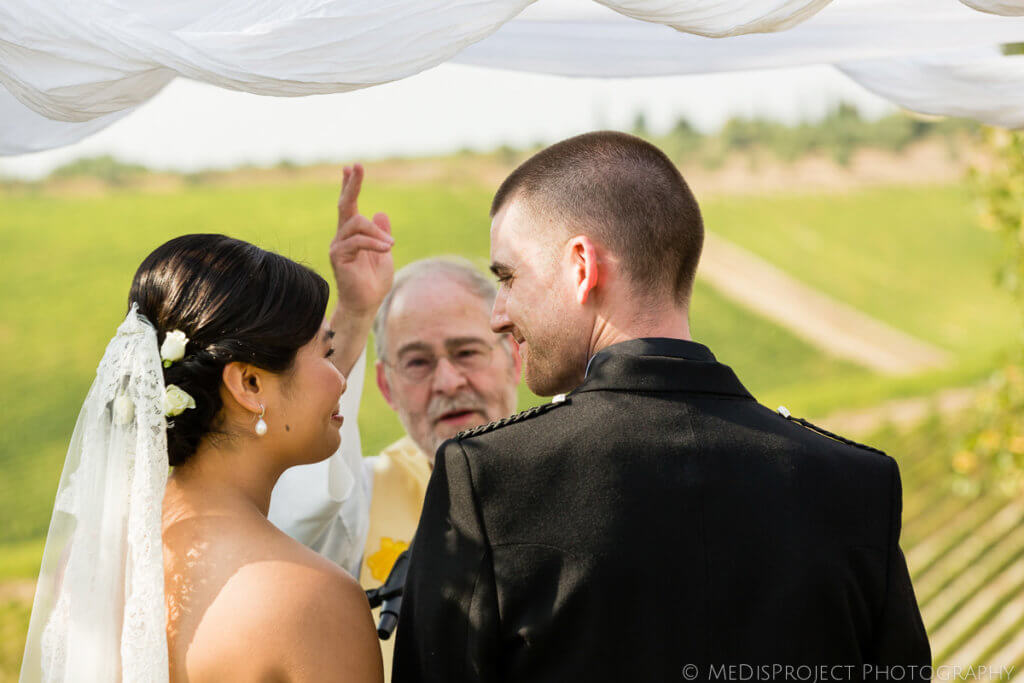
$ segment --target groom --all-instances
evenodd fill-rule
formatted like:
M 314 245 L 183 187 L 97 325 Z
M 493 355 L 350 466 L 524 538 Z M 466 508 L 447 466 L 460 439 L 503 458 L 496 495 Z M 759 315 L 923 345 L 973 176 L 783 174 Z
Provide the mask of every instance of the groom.
M 729 665 L 747 665 L 764 680 L 800 677 L 926 679 L 930 649 L 900 547 L 901 488 L 896 461 L 877 450 L 830 436 L 760 405 L 707 347 L 689 339 L 688 310 L 703 239 L 701 212 L 681 175 L 662 152 L 635 136 L 601 131 L 563 141 L 536 154 L 507 178 L 492 201 L 491 259 L 500 286 L 491 319 L 493 330 L 514 335 L 525 362 L 527 383 L 536 394 L 556 395 L 551 404 L 460 434 L 439 449 L 413 546 L 395 657 L 394 681 L 661 681 L 729 679 Z

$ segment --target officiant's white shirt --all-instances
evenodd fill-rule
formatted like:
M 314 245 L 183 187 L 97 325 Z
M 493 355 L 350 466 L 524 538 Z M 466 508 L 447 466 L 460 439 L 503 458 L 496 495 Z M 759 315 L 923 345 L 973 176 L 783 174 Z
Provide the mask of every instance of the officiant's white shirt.
M 339 402 L 340 413 L 344 418 L 339 449 L 327 459 L 318 463 L 293 467 L 285 471 L 273 490 L 268 517 L 273 524 L 292 537 L 336 563 L 358 578 L 361 560 L 368 530 L 372 480 L 372 458 L 362 458 L 357 418 L 365 377 L 366 355 L 365 348 L 347 377 L 347 387 Z

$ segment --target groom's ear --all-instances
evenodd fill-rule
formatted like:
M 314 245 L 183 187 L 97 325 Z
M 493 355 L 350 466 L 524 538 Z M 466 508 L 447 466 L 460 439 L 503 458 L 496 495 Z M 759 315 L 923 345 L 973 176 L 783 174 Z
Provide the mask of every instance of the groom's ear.
M 569 256 L 572 280 L 574 287 L 574 300 L 581 305 L 585 304 L 593 289 L 599 284 L 599 269 L 597 248 L 591 239 L 585 235 L 578 235 L 568 241 Z
M 227 390 L 241 407 L 255 413 L 260 413 L 260 403 L 266 404 L 266 389 L 262 372 L 253 365 L 237 361 L 234 361 L 226 364 L 222 372 L 222 380 Z

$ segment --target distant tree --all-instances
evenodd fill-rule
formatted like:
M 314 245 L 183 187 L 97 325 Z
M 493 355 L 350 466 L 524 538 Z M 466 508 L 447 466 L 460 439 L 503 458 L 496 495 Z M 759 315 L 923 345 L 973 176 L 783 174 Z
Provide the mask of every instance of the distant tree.
M 914 126 L 914 120 L 902 113 L 894 113 L 880 119 L 874 123 L 872 137 L 878 146 L 894 151 L 899 151 L 905 148 L 907 144 L 914 140 L 923 133 L 922 129 Z
M 205 185 L 213 179 L 214 173 L 210 171 L 201 171 L 197 172 L 192 172 L 184 174 L 182 177 L 186 185 L 195 186 Z
M 635 115 L 632 128 L 632 133 L 637 136 L 646 138 L 650 135 L 645 114 L 641 111 Z
M 1020 320 L 1018 343 L 1003 368 L 992 375 L 987 387 L 978 398 L 974 411 L 975 423 L 952 458 L 951 463 L 955 475 L 954 486 L 959 493 L 974 494 L 993 487 L 1007 495 L 1024 497 L 1024 220 L 1024 134 L 989 128 L 985 133 L 985 140 L 996 162 L 989 170 L 971 170 L 971 183 L 979 201 L 981 226 L 1000 235 L 1004 245 L 1003 257 L 996 271 L 997 282 L 1014 296 Z
M 671 130 L 670 134 L 675 136 L 686 137 L 700 137 L 699 131 L 691 124 L 689 120 L 684 117 L 680 116 L 676 121 Z
M 845 101 L 841 101 L 833 112 L 829 117 L 834 120 L 844 121 L 861 121 L 863 120 L 858 107 L 854 104 Z
M 726 122 L 719 135 L 727 149 L 747 150 L 758 142 L 758 127 L 755 121 L 741 117 L 732 117 Z
M 661 146 L 669 157 L 677 161 L 687 160 L 691 157 L 701 148 L 704 137 L 685 117 L 679 117 L 674 125 L 661 142 Z
M 58 179 L 80 177 L 90 177 L 97 178 L 111 185 L 120 185 L 137 176 L 147 173 L 148 169 L 144 165 L 122 162 L 109 155 L 95 157 L 81 158 L 55 169 L 49 177 Z
M 511 165 L 515 163 L 518 158 L 518 153 L 516 149 L 506 143 L 498 147 L 495 153 L 498 161 L 504 165 Z

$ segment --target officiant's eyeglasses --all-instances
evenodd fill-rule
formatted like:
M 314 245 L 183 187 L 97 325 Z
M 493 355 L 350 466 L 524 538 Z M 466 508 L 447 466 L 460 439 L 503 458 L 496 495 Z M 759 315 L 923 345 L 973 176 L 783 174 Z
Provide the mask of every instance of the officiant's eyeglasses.
M 433 375 L 441 358 L 447 358 L 450 364 L 464 373 L 472 373 L 489 367 L 492 361 L 494 345 L 478 341 L 472 341 L 453 346 L 448 353 L 440 357 L 429 351 L 416 349 L 402 353 L 396 363 L 383 362 L 395 369 L 402 378 L 411 383 L 420 383 Z

